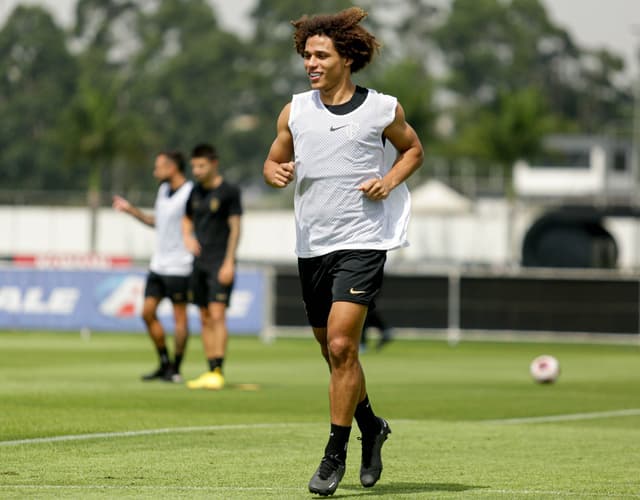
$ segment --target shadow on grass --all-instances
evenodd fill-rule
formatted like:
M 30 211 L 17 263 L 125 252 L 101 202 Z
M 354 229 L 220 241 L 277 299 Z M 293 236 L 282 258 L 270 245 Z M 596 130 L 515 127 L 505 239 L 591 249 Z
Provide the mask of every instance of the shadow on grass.
M 487 488 L 488 486 L 470 485 L 455 483 L 437 483 L 399 482 L 391 482 L 393 483 L 378 484 L 373 488 L 368 489 L 363 487 L 359 484 L 340 484 L 338 491 L 334 494 L 332 498 L 345 498 L 355 496 L 382 496 L 396 494 L 404 494 L 438 492 L 460 492 L 475 489 Z M 352 494 L 344 491 L 358 491 Z

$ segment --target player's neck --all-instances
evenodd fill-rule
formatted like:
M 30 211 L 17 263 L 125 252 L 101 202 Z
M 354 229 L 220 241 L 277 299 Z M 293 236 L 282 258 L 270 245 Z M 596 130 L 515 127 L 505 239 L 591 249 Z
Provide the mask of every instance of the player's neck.
M 218 187 L 222 183 L 223 179 L 223 177 L 219 174 L 215 174 L 209 179 L 202 183 L 203 187 L 207 189 L 214 189 Z
M 349 101 L 354 95 L 356 88 L 355 84 L 349 79 L 348 79 L 341 82 L 337 85 L 328 89 L 319 89 L 320 93 L 320 97 L 323 104 L 333 106 L 343 104 Z
M 176 175 L 169 179 L 169 184 L 172 191 L 176 191 L 177 190 L 186 182 L 186 178 L 184 176 L 180 175 Z

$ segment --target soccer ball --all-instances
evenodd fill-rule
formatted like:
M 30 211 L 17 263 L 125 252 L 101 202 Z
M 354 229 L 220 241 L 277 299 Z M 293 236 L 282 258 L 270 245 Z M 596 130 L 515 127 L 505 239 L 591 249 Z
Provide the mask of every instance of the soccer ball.
M 534 380 L 539 383 L 553 383 L 558 378 L 560 370 L 559 361 L 554 356 L 548 355 L 542 355 L 535 358 L 530 365 L 530 373 Z

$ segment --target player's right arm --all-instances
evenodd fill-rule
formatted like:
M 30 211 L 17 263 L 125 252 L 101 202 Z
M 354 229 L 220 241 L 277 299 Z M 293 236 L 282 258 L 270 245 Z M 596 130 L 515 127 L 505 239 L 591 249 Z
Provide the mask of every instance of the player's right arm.
M 196 257 L 200 255 L 201 251 L 201 247 L 198 241 L 195 236 L 193 220 L 187 215 L 182 216 L 182 232 L 183 240 L 184 244 L 188 251 Z
M 283 109 L 280 114 L 277 121 L 277 134 L 275 139 L 270 148 L 267 158 L 264 163 L 263 174 L 266 183 L 273 187 L 280 188 L 285 187 L 294 180 L 294 163 L 292 159 L 294 155 L 293 138 L 288 125 L 291 103 L 288 103 Z
M 115 210 L 127 213 L 146 225 L 153 227 L 155 226 L 155 217 L 151 214 L 147 214 L 143 212 L 124 198 L 115 194 L 113 197 L 112 206 Z

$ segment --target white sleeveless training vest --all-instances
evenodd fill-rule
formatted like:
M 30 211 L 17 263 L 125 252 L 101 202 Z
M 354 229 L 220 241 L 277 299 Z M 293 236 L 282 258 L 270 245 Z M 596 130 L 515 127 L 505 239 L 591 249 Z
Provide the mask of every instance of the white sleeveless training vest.
M 191 192 L 193 185 L 191 181 L 186 181 L 176 192 L 169 196 L 170 187 L 168 182 L 164 182 L 160 185 L 155 202 L 154 212 L 155 220 L 155 236 L 156 240 L 155 249 L 149 266 L 150 270 L 158 274 L 176 276 L 188 276 L 192 269 L 193 256 L 184 246 L 181 226 L 187 200 Z
M 358 188 L 364 181 L 384 175 L 395 161 L 395 154 L 387 158 L 382 138 L 384 129 L 394 120 L 397 103 L 396 98 L 369 89 L 365 100 L 359 107 L 345 115 L 332 114 L 321 102 L 319 92 L 315 90 L 293 95 L 288 125 L 293 137 L 296 181 L 294 203 L 296 222 L 296 255 L 303 258 L 319 256 L 338 250 L 355 249 L 389 250 L 407 245 L 406 235 L 410 211 L 410 194 L 404 183 L 396 187 L 385 201 L 370 201 Z

